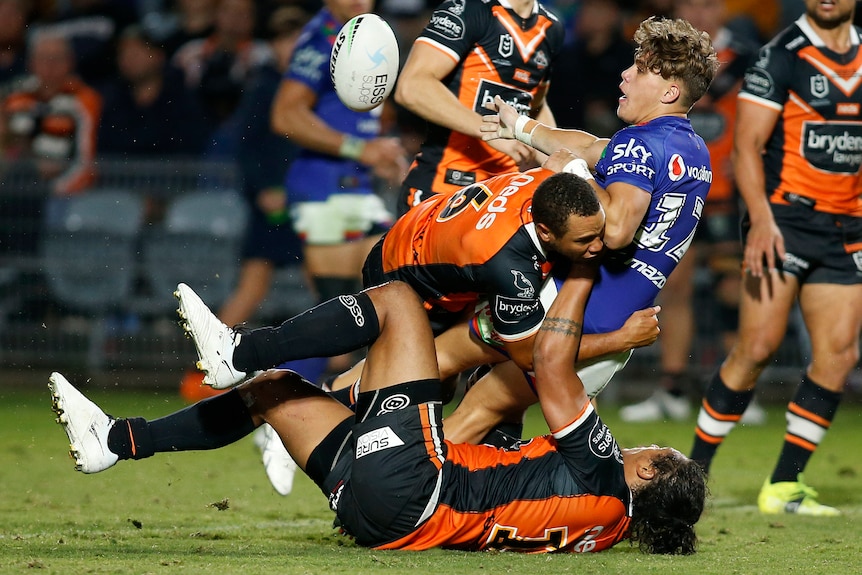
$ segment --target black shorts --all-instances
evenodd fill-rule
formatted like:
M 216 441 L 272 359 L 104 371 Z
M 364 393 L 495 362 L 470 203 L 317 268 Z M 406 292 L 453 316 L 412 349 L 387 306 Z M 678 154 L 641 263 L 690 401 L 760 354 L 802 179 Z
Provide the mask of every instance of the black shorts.
M 256 210 L 252 210 L 252 214 L 247 228 L 242 251 L 242 260 L 259 259 L 270 261 L 277 267 L 285 267 L 301 264 L 303 258 L 301 241 L 294 231 L 289 220 L 279 224 L 271 224 L 262 213 Z
M 782 232 L 787 256 L 781 264 L 782 271 L 798 277 L 800 284 L 809 283 L 851 285 L 862 283 L 862 234 L 862 218 L 816 211 L 802 205 L 773 205 L 771 206 L 776 224 Z M 742 221 L 743 235 L 747 234 L 749 224 L 747 216 Z M 844 246 L 856 246 L 858 250 L 848 253 Z
M 363 394 L 357 407 L 357 421 L 352 430 L 352 450 L 348 450 L 321 485 L 346 532 L 355 538 L 358 544 L 366 546 L 382 545 L 411 533 L 434 512 L 434 505 L 441 488 L 442 468 L 447 451 L 442 432 L 442 403 L 438 400 L 428 401 L 431 397 L 440 398 L 440 380 L 424 380 L 385 388 L 371 401 Z M 363 420 L 362 413 L 369 414 Z

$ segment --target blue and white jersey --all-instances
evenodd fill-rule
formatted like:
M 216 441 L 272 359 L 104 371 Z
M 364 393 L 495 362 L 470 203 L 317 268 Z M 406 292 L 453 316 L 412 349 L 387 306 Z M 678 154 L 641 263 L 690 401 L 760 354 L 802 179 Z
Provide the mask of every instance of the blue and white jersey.
M 688 119 L 666 115 L 643 124 L 629 126 L 619 131 L 613 136 L 596 166 L 596 181 L 604 188 L 618 182 L 630 184 L 652 195 L 649 207 L 631 245 L 626 248 L 605 254 L 585 310 L 584 333 L 602 333 L 619 329 L 633 312 L 651 306 L 671 273 L 687 250 L 695 234 L 712 178 L 710 158 L 705 142 L 694 132 Z
M 375 138 L 379 135 L 381 127 L 380 118 L 382 107 L 366 112 L 356 112 L 349 109 L 339 100 L 330 77 L 329 68 L 331 50 L 342 24 L 334 18 L 330 11 L 324 8 L 304 27 L 283 78 L 303 83 L 318 95 L 314 111 L 324 122 L 335 130 L 365 139 Z M 291 202 L 322 201 L 335 193 L 373 193 L 371 170 L 355 161 L 308 150 L 303 148 L 288 170 L 285 183 Z

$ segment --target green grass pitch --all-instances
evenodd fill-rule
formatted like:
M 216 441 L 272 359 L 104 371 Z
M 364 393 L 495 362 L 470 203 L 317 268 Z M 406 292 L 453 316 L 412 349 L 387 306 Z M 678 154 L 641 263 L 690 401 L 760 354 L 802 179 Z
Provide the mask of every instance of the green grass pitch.
M 862 437 L 862 405 L 843 404 L 831 430 L 806 472 L 808 482 L 819 490 L 822 501 L 845 511 L 840 519 L 759 515 L 754 504 L 760 485 L 771 470 L 781 444 L 784 427 L 782 406 L 769 406 L 769 423 L 763 427 L 740 427 L 731 434 L 716 459 L 711 480 L 712 501 L 697 530 L 701 540 L 698 554 L 688 557 L 647 557 L 624 542 L 608 552 L 591 555 L 526 556 L 507 553 L 417 552 L 378 552 L 360 548 L 331 529 L 332 516 L 322 495 L 305 476 L 298 477 L 292 495 L 280 498 L 269 485 L 250 437 L 219 451 L 164 454 L 139 462 L 122 462 L 106 472 L 88 476 L 74 471 L 65 434 L 54 422 L 47 387 L 18 389 L 5 382 L 0 389 L 0 573 L 112 574 L 116 573 L 199 574 L 428 574 L 569 573 L 583 575 L 592 573 L 771 574 L 846 574 L 862 572 L 862 464 L 856 450 Z M 113 415 L 159 417 L 183 406 L 173 390 L 135 391 L 96 389 L 82 386 L 86 393 Z M 622 425 L 614 405 L 598 405 L 601 413 L 622 446 L 658 443 L 689 452 L 694 422 Z M 526 432 L 534 435 L 545 431 L 539 410 L 530 411 Z

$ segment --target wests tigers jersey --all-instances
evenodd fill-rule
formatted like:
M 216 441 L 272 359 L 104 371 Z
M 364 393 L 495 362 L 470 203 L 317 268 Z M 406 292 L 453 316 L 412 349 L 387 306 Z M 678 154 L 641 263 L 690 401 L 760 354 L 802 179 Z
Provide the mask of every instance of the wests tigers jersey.
M 524 114 L 537 111 L 536 95 L 547 88 L 551 65 L 561 50 L 565 32 L 563 23 L 536 1 L 531 15 L 526 20 L 513 11 L 506 0 L 447 0 L 432 14 L 429 24 L 415 41 L 435 48 L 459 64 L 443 82 L 464 106 L 482 115 L 489 112 L 484 106 L 498 96 Z M 498 174 L 519 169 L 511 158 L 478 139 L 429 123 L 427 136 L 404 183 L 427 193 L 446 193 Z
M 424 300 L 428 309 L 440 308 L 452 312 L 464 310 L 476 303 L 480 297 L 489 301 L 493 323 L 503 341 L 515 341 L 528 337 L 538 329 L 545 312 L 539 301 L 539 290 L 550 269 L 550 263 L 538 239 L 530 210 L 534 192 L 538 185 L 555 173 L 541 168 L 527 171 L 504 174 L 464 188 L 453 194 L 435 195 L 416 206 L 398 220 L 385 236 L 383 246 L 383 271 L 386 278 L 406 281 Z
M 411 534 L 381 545 L 370 544 L 380 549 L 399 549 L 418 550 L 436 547 L 465 550 L 499 550 L 529 553 L 565 552 L 597 552 L 611 547 L 628 536 L 631 519 L 631 492 L 626 482 L 621 451 L 611 432 L 598 416 L 589 403 L 572 423 L 552 434 L 534 438 L 514 450 L 504 450 L 483 445 L 445 443 L 440 493 L 434 513 Z
M 767 144 L 764 157 L 766 188 L 771 203 L 787 205 L 791 201 L 798 201 L 821 212 L 862 216 L 862 171 L 862 54 L 859 49 L 861 29 L 853 27 L 850 32 L 852 47 L 847 54 L 838 54 L 826 48 L 804 15 L 761 49 L 757 60 L 747 72 L 739 98 L 780 112 L 779 120 Z

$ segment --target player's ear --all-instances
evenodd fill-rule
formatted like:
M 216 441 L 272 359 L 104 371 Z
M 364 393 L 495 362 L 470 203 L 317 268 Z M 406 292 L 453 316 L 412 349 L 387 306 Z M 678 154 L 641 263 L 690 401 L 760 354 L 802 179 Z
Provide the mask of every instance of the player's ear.
M 667 85 L 664 93 L 661 98 L 662 103 L 668 104 L 672 104 L 676 102 L 680 99 L 681 95 L 681 88 L 679 84 L 675 82 L 672 82 Z
M 540 240 L 544 242 L 551 242 L 553 239 L 553 234 L 547 225 L 541 223 L 535 222 L 535 229 Z
M 638 462 L 636 470 L 639 478 L 646 481 L 650 481 L 656 477 L 658 470 L 653 466 L 651 458 L 644 458 L 643 460 Z

